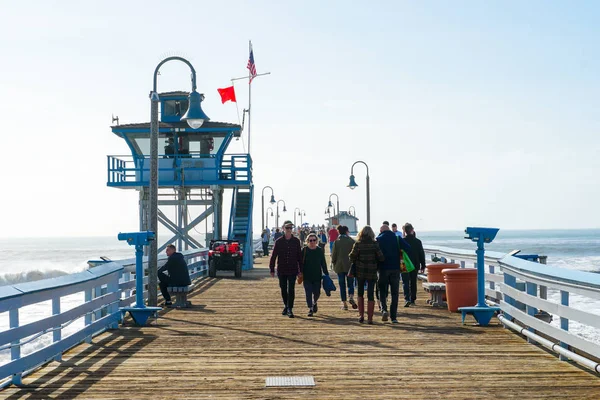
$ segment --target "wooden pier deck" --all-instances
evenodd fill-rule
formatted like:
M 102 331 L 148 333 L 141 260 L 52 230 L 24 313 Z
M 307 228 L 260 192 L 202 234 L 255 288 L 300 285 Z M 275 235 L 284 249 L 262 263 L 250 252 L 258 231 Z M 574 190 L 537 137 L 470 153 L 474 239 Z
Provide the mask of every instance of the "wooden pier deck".
M 600 378 L 572 364 L 558 361 L 556 357 L 498 325 L 483 328 L 461 324 L 460 316 L 426 306 L 424 292 L 417 301 L 417 307 L 400 309 L 398 326 L 382 322 L 377 312 L 374 326 L 357 324 L 357 311 L 340 310 L 338 293 L 322 298 L 318 312 L 314 318 L 307 318 L 303 287 L 297 286 L 296 319 L 280 316 L 282 307 L 277 280 L 270 278 L 262 258 L 254 270 L 246 272 L 242 280 L 233 279 L 228 273 L 220 273 L 218 278 L 204 278 L 191 297 L 193 308 L 184 310 L 164 310 L 156 325 L 137 329 L 130 323 L 117 330 L 105 333 L 95 338 L 92 344 L 83 344 L 66 353 L 61 362 L 53 362 L 25 378 L 23 388 L 10 387 L 0 392 L 0 398 L 11 399 L 277 399 L 428 399 L 523 398 L 598 399 L 600 395 Z M 316 386 L 301 388 L 265 388 L 265 378 L 273 376 L 308 376 L 314 376 Z

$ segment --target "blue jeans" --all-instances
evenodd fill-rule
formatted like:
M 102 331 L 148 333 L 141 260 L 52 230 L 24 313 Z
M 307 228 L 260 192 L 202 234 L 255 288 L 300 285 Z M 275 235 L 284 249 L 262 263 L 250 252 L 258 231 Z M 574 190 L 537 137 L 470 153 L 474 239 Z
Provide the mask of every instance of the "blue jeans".
M 314 305 L 318 300 L 320 296 L 321 290 L 321 280 L 315 282 L 310 282 L 304 281 L 303 283 L 305 291 L 306 296 L 306 300 L 308 308 L 312 310 Z
M 341 300 L 346 302 L 347 298 L 346 289 L 346 282 L 347 284 L 347 293 L 350 295 L 354 295 L 354 278 L 351 278 L 346 275 L 348 274 L 344 272 L 336 274 L 338 275 L 338 280 L 340 291 Z
M 333 249 L 334 242 L 329 242 L 330 252 L 331 253 L 332 253 L 332 249 Z

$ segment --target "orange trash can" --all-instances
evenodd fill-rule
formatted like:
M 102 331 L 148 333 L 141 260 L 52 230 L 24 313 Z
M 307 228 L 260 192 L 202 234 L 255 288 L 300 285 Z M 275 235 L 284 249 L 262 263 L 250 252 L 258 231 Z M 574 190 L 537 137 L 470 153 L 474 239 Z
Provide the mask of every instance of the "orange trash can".
M 448 308 L 449 311 L 454 312 L 458 312 L 458 307 L 466 307 L 475 306 L 477 303 L 477 269 L 473 268 L 453 269 L 445 269 L 441 271 L 444 277 L 444 281 L 446 285 L 446 293 Z
M 430 283 L 444 283 L 444 278 L 442 274 L 442 270 L 445 269 L 456 268 L 460 268 L 460 264 L 440 263 L 430 264 L 426 265 L 427 273 L 427 281 Z

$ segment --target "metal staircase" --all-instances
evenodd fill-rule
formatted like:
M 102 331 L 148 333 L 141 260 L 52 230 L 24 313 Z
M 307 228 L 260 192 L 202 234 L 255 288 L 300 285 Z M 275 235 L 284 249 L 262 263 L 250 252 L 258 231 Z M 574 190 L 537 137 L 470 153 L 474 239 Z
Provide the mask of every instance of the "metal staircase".
M 233 191 L 228 238 L 230 240 L 238 240 L 244 253 L 243 260 L 243 269 L 246 270 L 253 268 L 253 256 L 252 221 L 253 195 L 253 185 L 249 188 L 236 187 Z

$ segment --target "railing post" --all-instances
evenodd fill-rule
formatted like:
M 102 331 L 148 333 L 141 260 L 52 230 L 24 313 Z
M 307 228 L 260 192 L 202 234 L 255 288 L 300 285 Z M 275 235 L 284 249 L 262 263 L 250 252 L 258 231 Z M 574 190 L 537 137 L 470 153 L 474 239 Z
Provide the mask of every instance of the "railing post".
M 536 297 L 537 297 L 537 284 L 529 282 L 526 282 L 526 293 L 531 296 Z M 527 304 L 526 305 L 526 310 L 527 314 L 533 317 L 537 314 L 537 309 L 534 307 Z M 529 327 L 528 330 L 533 333 L 535 333 L 535 329 Z M 528 337 L 528 342 L 531 343 L 535 343 L 535 341 L 529 338 Z
M 569 292 L 561 290 L 560 292 L 561 298 L 561 305 L 565 306 L 569 306 Z M 560 328 L 566 331 L 569 331 L 569 322 L 568 318 L 560 317 Z M 568 344 L 564 342 L 560 342 L 560 346 L 566 349 L 568 349 Z M 569 359 L 561 355 L 559 357 L 560 360 L 565 361 Z
M 494 275 L 495 273 L 495 266 L 490 264 L 489 267 L 489 271 L 491 275 Z M 490 281 L 490 289 L 495 290 L 495 283 L 494 281 Z
M 108 283 L 107 288 L 107 292 L 112 294 L 119 292 L 119 274 L 115 273 L 112 280 Z M 109 306 L 107 310 L 108 314 L 112 315 L 119 312 L 119 304 L 118 300 Z M 118 329 L 118 322 L 114 322 L 109 325 L 108 329 Z
M 60 297 L 56 297 L 52 299 L 52 315 L 57 315 L 61 313 L 61 301 Z M 53 332 L 53 342 L 55 343 L 61 340 L 61 328 L 60 326 L 56 326 L 54 331 Z M 62 361 L 62 354 L 58 354 L 54 359 L 54 360 L 58 361 Z
M 92 298 L 92 288 L 89 288 L 85 290 L 84 295 L 84 299 L 85 303 L 91 302 Z M 92 314 L 93 313 L 89 312 L 85 314 L 84 319 L 84 323 L 86 327 L 90 325 L 92 321 Z M 91 335 L 87 337 L 86 336 L 85 341 L 87 343 L 91 343 L 92 337 Z
M 15 328 L 19 327 L 19 308 L 9 310 L 9 324 L 10 328 Z M 16 360 L 20 358 L 20 339 L 17 340 L 10 343 L 12 344 L 11 351 L 11 360 Z M 21 372 L 12 376 L 12 383 L 19 386 L 22 382 Z
M 508 274 L 505 270 L 503 275 L 504 279 L 504 283 L 505 285 L 516 289 L 516 277 Z M 510 305 L 514 307 L 515 305 L 515 299 L 509 296 L 505 293 L 503 293 L 503 297 L 505 302 Z M 509 320 L 512 320 L 512 318 L 508 313 L 504 313 L 505 317 Z

